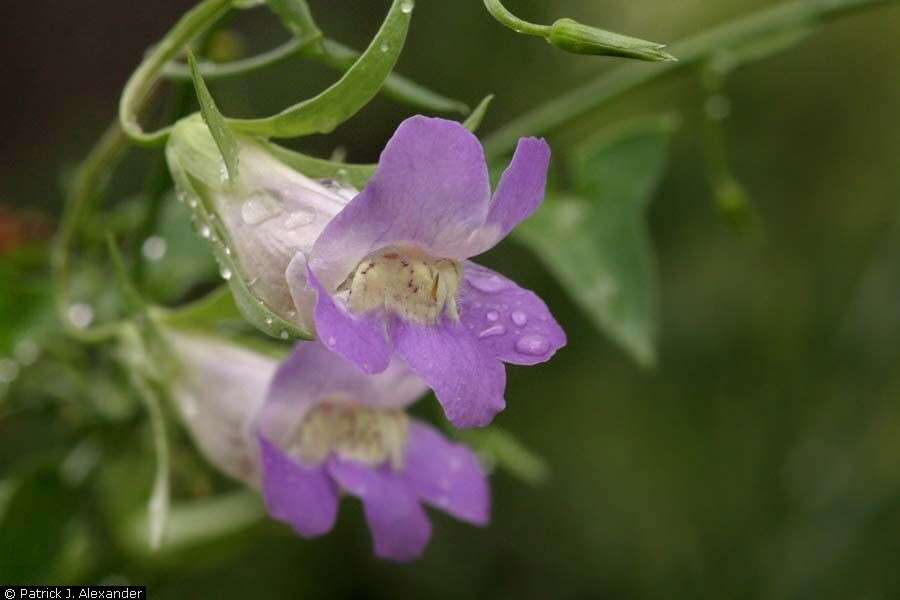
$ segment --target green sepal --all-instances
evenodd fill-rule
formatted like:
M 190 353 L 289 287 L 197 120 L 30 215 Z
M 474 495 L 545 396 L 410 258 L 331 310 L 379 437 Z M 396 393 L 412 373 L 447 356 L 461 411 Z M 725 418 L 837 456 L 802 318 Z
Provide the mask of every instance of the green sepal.
M 308 177 L 315 179 L 334 179 L 342 183 L 348 184 L 360 190 L 374 174 L 377 164 L 356 164 L 346 163 L 313 157 L 294 151 L 269 141 L 258 140 L 261 145 L 281 162 Z
M 195 58 L 192 52 L 188 52 L 188 61 L 202 117 L 208 128 L 223 158 L 229 179 L 233 184 L 238 178 L 238 164 L 239 160 L 237 143 L 224 118 L 219 111 L 212 96 L 207 87 L 201 75 Z
M 411 19 L 411 12 L 405 9 L 413 0 L 394 0 L 384 22 L 367 49 L 339 81 L 318 95 L 288 108 L 270 117 L 254 119 L 232 119 L 228 122 L 235 131 L 266 137 L 285 138 L 320 133 L 328 133 L 355 114 L 377 94 L 394 67 L 404 45 Z

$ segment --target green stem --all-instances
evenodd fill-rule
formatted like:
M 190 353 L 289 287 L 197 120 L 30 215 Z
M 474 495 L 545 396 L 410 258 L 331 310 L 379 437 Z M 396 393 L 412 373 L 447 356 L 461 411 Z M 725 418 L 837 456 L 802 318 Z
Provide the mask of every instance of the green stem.
M 91 202 L 95 201 L 115 164 L 119 162 L 128 146 L 128 140 L 118 123 L 113 123 L 102 136 L 79 169 L 71 189 L 67 195 L 65 207 L 54 242 L 52 258 L 52 265 L 54 281 L 54 296 L 58 318 L 68 333 L 81 341 L 90 342 L 104 341 L 116 333 L 118 325 L 110 324 L 95 328 L 79 328 L 72 323 L 68 314 L 70 303 L 69 291 L 70 279 L 70 262 L 71 248 L 77 228 L 89 211 Z
M 517 17 L 505 8 L 499 0 L 484 0 L 484 4 L 489 13 L 499 22 L 505 26 L 519 33 L 546 38 L 550 33 L 552 27 L 539 25 L 525 21 Z
M 231 0 L 205 0 L 185 14 L 166 36 L 147 55 L 132 75 L 124 88 L 119 105 L 119 121 L 124 132 L 131 140 L 140 145 L 154 147 L 165 143 L 170 131 L 170 126 L 149 133 L 145 132 L 139 122 L 139 115 L 165 66 L 182 52 L 188 43 L 227 12 L 231 6 Z
M 897 4 L 899 0 L 797 0 L 758 12 L 718 27 L 672 46 L 672 54 L 678 57 L 679 62 L 669 62 L 650 65 L 636 64 L 623 67 L 590 82 L 515 119 L 486 138 L 484 142 L 487 157 L 495 159 L 510 153 L 515 147 L 520 137 L 531 135 L 544 135 L 602 106 L 611 100 L 663 76 L 694 66 L 713 55 L 769 35 L 815 26 L 849 14 L 881 6 Z
M 276 65 L 304 51 L 322 37 L 319 35 L 311 35 L 304 38 L 294 38 L 268 51 L 250 57 L 223 63 L 217 63 L 209 61 L 200 61 L 199 66 L 202 77 L 207 81 L 212 81 L 245 75 L 267 67 Z M 185 82 L 191 82 L 191 75 L 190 70 L 186 64 L 171 62 L 166 65 L 163 71 L 163 76 L 169 80 Z

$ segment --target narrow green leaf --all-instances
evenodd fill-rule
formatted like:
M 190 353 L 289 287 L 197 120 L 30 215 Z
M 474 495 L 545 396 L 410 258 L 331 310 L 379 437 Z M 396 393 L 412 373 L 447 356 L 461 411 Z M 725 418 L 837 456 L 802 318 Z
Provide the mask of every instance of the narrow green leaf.
M 235 119 L 227 121 L 237 131 L 268 137 L 284 138 L 319 133 L 328 133 L 357 112 L 377 94 L 394 67 L 404 45 L 411 18 L 411 12 L 406 8 L 411 6 L 412 0 L 394 0 L 385 21 L 368 48 L 340 80 L 317 96 L 299 103 L 271 117 L 255 119 Z
M 382 92 L 386 97 L 422 110 L 440 113 L 454 113 L 467 114 L 471 111 L 466 104 L 458 100 L 444 96 L 423 86 L 397 73 L 391 73 L 385 81 Z M 340 71 L 346 71 L 353 66 L 360 56 L 358 51 L 326 37 L 323 41 L 321 53 L 310 46 L 304 48 L 304 54 L 310 58 Z
M 480 126 L 489 106 L 494 98 L 494 94 L 490 94 L 485 96 L 463 123 L 464 127 L 465 127 L 474 133 Z
M 204 121 L 209 129 L 226 165 L 229 180 L 233 183 L 238 178 L 238 166 L 239 156 L 237 143 L 230 131 L 224 118 L 219 111 L 212 96 L 204 82 L 193 53 L 188 52 L 188 61 L 202 116 Z
M 644 219 L 647 205 L 665 167 L 669 139 L 675 125 L 672 118 L 653 118 L 640 120 L 590 141 L 579 149 L 572 166 L 577 195 L 552 198 L 518 230 L 522 239 L 530 246 L 598 326 L 618 343 L 642 366 L 649 367 L 655 365 L 658 312 L 656 265 Z
M 321 35 L 321 32 L 315 23 L 308 5 L 305 0 L 266 0 L 269 7 L 279 18 L 286 29 L 291 32 L 294 36 L 302 38 L 307 36 L 316 34 Z

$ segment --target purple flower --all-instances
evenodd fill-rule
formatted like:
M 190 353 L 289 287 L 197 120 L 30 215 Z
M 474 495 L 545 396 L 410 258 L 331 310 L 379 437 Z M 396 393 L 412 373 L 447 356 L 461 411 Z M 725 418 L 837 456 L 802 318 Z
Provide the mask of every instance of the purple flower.
M 468 259 L 490 249 L 541 205 L 551 150 L 542 139 L 522 139 L 492 198 L 483 150 L 477 138 L 457 122 L 417 116 L 403 122 L 385 148 L 375 174 L 363 191 L 329 222 L 313 246 L 305 276 L 295 271 L 293 285 L 308 285 L 318 293 L 314 316 L 318 336 L 328 347 L 370 374 L 386 370 L 395 352 L 433 388 L 449 419 L 458 427 L 484 426 L 504 407 L 505 363 L 531 365 L 548 360 L 566 341 L 564 333 L 538 296 Z
M 303 537 L 316 537 L 329 531 L 335 523 L 341 491 L 357 497 L 363 502 L 364 513 L 372 533 L 376 556 L 399 561 L 413 560 L 423 552 L 432 529 L 421 503 L 430 504 L 464 521 L 479 525 L 488 523 L 490 498 L 487 479 L 474 454 L 462 445 L 449 442 L 431 426 L 408 417 L 403 409 L 428 389 L 401 361 L 395 360 L 380 374 L 369 376 L 316 342 L 300 343 L 275 374 L 258 421 L 263 496 L 271 516 L 291 525 Z

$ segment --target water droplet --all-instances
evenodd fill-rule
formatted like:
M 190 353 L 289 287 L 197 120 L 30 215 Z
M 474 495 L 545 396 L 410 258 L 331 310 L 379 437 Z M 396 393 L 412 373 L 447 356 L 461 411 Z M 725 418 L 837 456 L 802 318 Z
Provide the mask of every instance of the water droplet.
M 327 344 L 330 346 L 334 346 L 335 345 L 337 340 L 336 339 L 334 336 L 330 336 L 327 340 Z
M 470 284 L 477 289 L 486 293 L 495 293 L 507 288 L 508 286 L 507 282 L 496 275 L 491 274 L 487 275 L 483 274 L 477 274 L 473 273 L 468 279 Z
M 241 215 L 246 224 L 251 225 L 256 225 L 276 217 L 283 211 L 279 199 L 267 192 L 263 191 L 259 191 L 254 193 L 246 199 L 241 207 Z
M 205 239 L 209 239 L 212 233 L 210 227 L 206 224 L 202 224 L 199 230 L 199 234 Z
M 265 323 L 268 325 L 272 325 L 274 321 L 272 317 L 266 317 L 265 319 Z
M 284 221 L 284 227 L 289 230 L 308 225 L 314 221 L 314 212 L 304 209 L 299 209 L 290 213 Z
M 514 310 L 510 316 L 510 317 L 514 324 L 521 327 L 527 324 L 528 320 L 527 315 L 523 311 L 519 310 Z
M 226 267 L 223 266 L 220 270 L 220 274 L 223 279 L 227 281 L 231 279 L 232 275 L 232 273 L 230 269 Z
M 82 303 L 77 303 L 70 306 L 67 313 L 68 318 L 72 325 L 79 329 L 86 329 L 93 322 L 94 316 L 94 312 L 90 305 Z
M 478 334 L 478 338 L 482 338 L 493 337 L 503 335 L 506 331 L 505 327 L 501 324 L 497 324 L 486 329 L 482 331 Z
M 226 246 L 224 248 L 224 253 L 228 256 L 230 256 L 232 253 L 230 247 Z
M 414 5 L 414 0 L 404 0 L 400 6 L 401 11 L 405 14 L 409 14 L 412 12 Z
M 157 236 L 150 236 L 143 241 L 142 248 L 142 255 L 148 260 L 153 261 L 157 261 L 163 258 L 167 250 L 167 243 L 164 238 Z
M 381 52 L 385 53 L 389 51 L 390 50 L 390 46 L 386 43 L 382 43 L 380 47 Z
M 288 310 L 286 314 L 288 318 L 292 319 L 297 316 L 295 315 L 297 314 L 295 310 Z
M 282 330 L 280 334 L 280 338 L 283 340 L 287 340 L 289 338 L 289 334 L 288 331 L 284 330 Z
M 489 311 L 486 315 L 487 320 L 491 322 L 496 322 L 499 318 L 499 313 L 495 311 Z
M 188 205 L 192 208 L 196 208 L 198 205 L 198 200 L 194 197 L 190 197 L 188 200 Z
M 545 336 L 538 334 L 527 334 L 518 339 L 515 345 L 515 349 L 519 352 L 534 356 L 539 356 L 545 354 L 549 349 L 550 344 Z
M 36 343 L 29 339 L 23 339 L 16 344 L 14 350 L 14 356 L 19 363 L 24 366 L 28 366 L 34 363 L 37 359 L 40 352 L 40 349 Z

